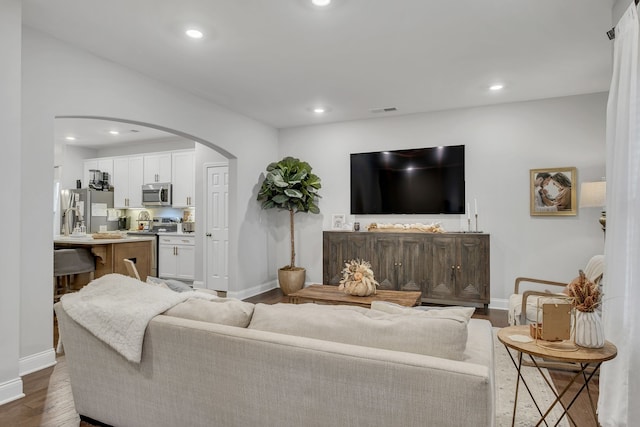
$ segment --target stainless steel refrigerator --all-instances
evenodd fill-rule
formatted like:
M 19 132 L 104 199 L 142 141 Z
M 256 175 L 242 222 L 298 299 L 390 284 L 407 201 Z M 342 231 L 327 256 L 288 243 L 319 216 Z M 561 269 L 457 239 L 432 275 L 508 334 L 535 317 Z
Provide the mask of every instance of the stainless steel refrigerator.
M 66 220 L 69 227 L 69 234 L 73 231 L 74 227 L 82 220 L 86 228 L 86 233 L 95 233 L 100 231 L 100 226 L 106 226 L 107 231 L 118 230 L 118 225 L 117 216 L 113 216 L 114 196 L 113 191 L 100 191 L 87 188 L 81 189 L 72 189 L 62 190 L 60 199 L 61 207 L 61 233 L 64 232 L 63 225 Z

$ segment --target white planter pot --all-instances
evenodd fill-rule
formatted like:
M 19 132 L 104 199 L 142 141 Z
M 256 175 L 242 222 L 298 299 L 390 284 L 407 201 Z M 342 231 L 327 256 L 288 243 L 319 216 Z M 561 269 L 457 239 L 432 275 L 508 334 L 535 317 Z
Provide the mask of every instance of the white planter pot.
M 597 312 L 583 312 L 576 309 L 575 332 L 575 343 L 581 347 L 592 348 L 602 348 L 605 342 L 602 324 L 600 316 Z

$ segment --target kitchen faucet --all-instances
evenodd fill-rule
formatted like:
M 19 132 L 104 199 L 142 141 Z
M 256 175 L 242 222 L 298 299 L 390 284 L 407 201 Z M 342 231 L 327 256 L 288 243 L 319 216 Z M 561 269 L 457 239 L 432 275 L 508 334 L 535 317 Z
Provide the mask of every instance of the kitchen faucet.
M 62 218 L 63 222 L 63 235 L 68 238 L 69 234 L 69 224 L 68 213 L 73 212 L 75 217 L 76 215 L 82 226 L 83 224 L 83 216 L 78 206 L 73 206 L 75 207 L 70 207 L 64 211 Z

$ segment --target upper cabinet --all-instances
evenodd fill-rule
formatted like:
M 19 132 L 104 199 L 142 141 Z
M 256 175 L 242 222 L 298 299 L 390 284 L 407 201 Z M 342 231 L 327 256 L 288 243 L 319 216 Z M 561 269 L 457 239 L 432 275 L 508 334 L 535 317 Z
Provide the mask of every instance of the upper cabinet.
M 157 153 L 144 155 L 144 184 L 155 183 L 160 183 L 171 182 L 172 178 L 172 154 L 168 152 L 166 153 Z
M 84 188 L 88 187 L 91 179 L 92 174 L 89 170 L 99 170 L 103 173 L 108 173 L 110 184 L 112 180 L 113 174 L 113 158 L 100 158 L 98 159 L 88 159 L 84 160 L 83 175 L 82 187 Z
M 110 158 L 88 159 L 84 161 L 84 179 L 83 186 L 88 187 L 90 176 L 90 170 L 95 169 L 109 173 L 109 180 L 114 192 L 114 207 L 119 209 L 142 208 L 142 184 L 159 183 L 173 183 L 173 198 L 172 207 L 195 207 L 195 150 L 180 150 L 157 153 L 142 154 Z
M 143 156 L 131 156 L 125 157 L 114 158 L 113 163 L 113 177 L 112 184 L 114 188 L 114 208 L 142 208 L 141 190 L 143 183 Z
M 171 181 L 173 185 L 173 200 L 172 205 L 175 207 L 189 207 L 195 205 L 195 155 L 194 151 L 181 151 L 172 153 L 172 176 Z

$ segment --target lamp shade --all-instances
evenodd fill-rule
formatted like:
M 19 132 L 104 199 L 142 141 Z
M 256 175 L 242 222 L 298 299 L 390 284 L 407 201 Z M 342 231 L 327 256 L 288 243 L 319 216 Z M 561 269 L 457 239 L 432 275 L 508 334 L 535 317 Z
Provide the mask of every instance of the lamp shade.
M 583 182 L 581 185 L 581 190 L 579 204 L 580 207 L 596 207 L 603 208 L 606 204 L 606 181 L 600 181 L 596 182 Z

